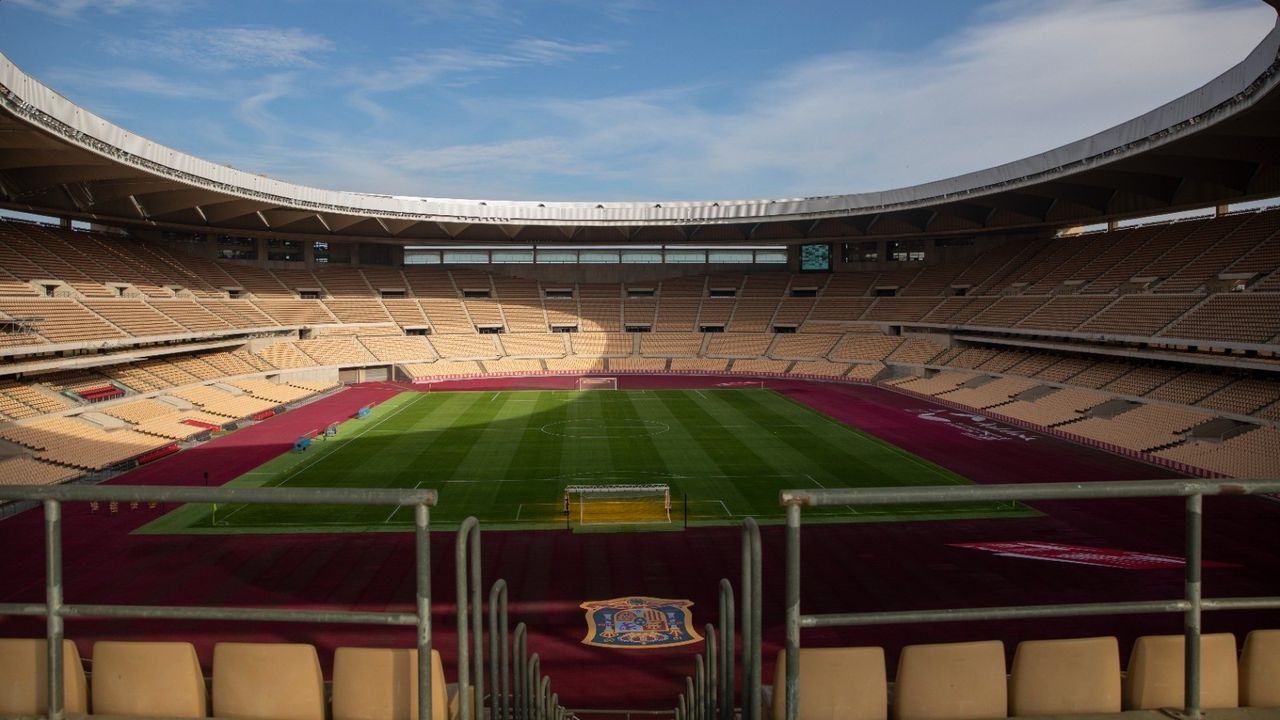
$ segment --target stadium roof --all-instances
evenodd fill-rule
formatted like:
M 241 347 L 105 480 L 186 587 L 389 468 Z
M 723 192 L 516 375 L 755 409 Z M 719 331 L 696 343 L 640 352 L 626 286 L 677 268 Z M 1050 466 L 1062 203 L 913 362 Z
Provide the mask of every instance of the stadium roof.
M 1144 115 L 1074 143 L 1018 161 L 935 182 L 873 193 L 738 201 L 626 202 L 526 202 L 408 197 L 325 190 L 280 181 L 209 162 L 141 138 L 79 106 L 29 76 L 0 53 L 0 207 L 112 225 L 286 237 L 433 244 L 490 242 L 675 243 L 797 242 L 814 238 L 934 236 L 1008 229 L 1043 229 L 1280 195 L 1280 93 L 1274 92 L 1280 67 L 1279 23 L 1244 60 L 1207 84 Z

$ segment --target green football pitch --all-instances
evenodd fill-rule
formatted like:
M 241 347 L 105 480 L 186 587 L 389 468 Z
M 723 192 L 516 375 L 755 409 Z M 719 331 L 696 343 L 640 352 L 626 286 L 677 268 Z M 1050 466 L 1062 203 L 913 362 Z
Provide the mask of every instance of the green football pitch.
M 287 452 L 231 482 L 237 486 L 435 488 L 440 500 L 432 512 L 432 528 L 449 529 L 470 514 L 478 517 L 486 528 L 565 528 L 564 491 L 570 485 L 668 484 L 671 498 L 670 520 L 658 524 L 670 528 L 737 523 L 749 515 L 764 523 L 782 521 L 779 490 L 883 486 L 967 484 L 967 479 L 771 391 L 758 389 L 619 391 L 405 392 L 374 408 L 370 417 L 343 422 L 334 438 L 316 440 L 308 450 Z M 305 532 L 405 530 L 412 526 L 412 507 L 192 505 L 179 508 L 144 527 L 142 532 Z M 966 506 L 897 506 L 881 508 L 817 508 L 806 511 L 805 521 L 856 522 L 1030 515 L 1034 512 L 1018 504 L 977 504 Z M 632 529 L 663 529 L 650 524 Z

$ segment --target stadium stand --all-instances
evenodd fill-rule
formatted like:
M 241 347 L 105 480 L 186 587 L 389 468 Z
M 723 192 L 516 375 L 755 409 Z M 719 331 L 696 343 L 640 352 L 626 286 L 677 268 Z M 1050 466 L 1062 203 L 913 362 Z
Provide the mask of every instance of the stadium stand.
M 1079 342 L 1102 338 L 1147 338 L 1154 348 L 1169 341 L 1249 343 L 1265 348 L 1280 335 L 1280 297 L 1256 289 L 1275 251 L 1280 212 L 1272 210 L 1135 228 L 1046 242 L 998 245 L 950 264 L 872 273 L 844 272 L 816 278 L 788 273 L 697 275 L 652 283 L 632 297 L 627 283 L 550 283 L 459 268 L 324 268 L 311 272 L 216 262 L 110 236 L 14 222 L 0 222 L 10 284 L 0 283 L 0 312 L 14 321 L 0 337 L 0 346 L 38 355 L 43 346 L 100 340 L 120 345 L 193 337 L 230 337 L 248 329 L 325 328 L 318 337 L 272 337 L 251 351 L 244 347 L 180 352 L 99 366 L 79 375 L 0 379 L 0 418 L 16 421 L 69 410 L 119 394 L 150 393 L 280 370 L 394 363 L 406 377 L 459 375 L 589 371 L 778 373 L 855 381 L 892 378 L 897 367 L 951 368 L 989 374 L 989 379 L 944 375 L 893 383 L 967 407 L 1000 409 L 1013 420 L 1059 427 L 1089 440 L 1141 451 L 1167 445 L 1181 461 L 1207 455 L 1179 442 L 1180 418 L 1203 414 L 1269 423 L 1280 417 L 1280 383 L 1262 369 L 1179 365 L 1175 357 L 1144 361 L 1141 348 L 1105 357 L 1070 352 Z M 886 325 L 1050 333 L 1063 338 L 1053 349 L 986 344 L 971 335 L 948 350 L 932 336 L 884 334 Z M 1163 404 L 1169 416 L 1135 438 L 1128 425 L 1154 409 L 1081 419 L 1088 407 L 1067 401 L 1084 389 Z M 1043 382 L 1068 386 L 1032 402 L 1012 399 Z M 1245 292 L 1233 292 L 1221 274 L 1253 275 Z M 187 432 L 171 423 L 155 423 L 145 431 L 175 438 Z M 431 336 L 405 336 L 399 328 L 432 330 Z M 1226 452 L 1205 459 L 1221 472 Z M 484 365 L 430 362 L 437 360 L 485 360 Z M 52 281 L 52 297 L 36 291 L 42 281 Z M 798 327 L 802 332 L 773 334 L 773 326 Z M 481 336 L 479 328 L 503 328 L 504 334 Z M 906 297 L 871 297 L 894 289 Z M 960 286 L 966 296 L 939 297 Z M 548 332 L 553 327 L 577 329 L 569 334 Z M 795 287 L 814 297 L 789 297 Z M 65 253 L 35 249 L 42 242 Z M 657 332 L 622 333 L 630 326 Z M 709 326 L 726 332 L 695 332 Z

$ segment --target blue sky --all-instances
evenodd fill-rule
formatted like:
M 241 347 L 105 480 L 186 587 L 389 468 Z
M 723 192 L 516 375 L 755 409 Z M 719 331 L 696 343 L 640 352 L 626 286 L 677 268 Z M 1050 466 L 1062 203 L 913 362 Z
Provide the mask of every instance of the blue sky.
M 531 200 L 640 200 L 782 198 L 887 189 L 952 176 L 1047 150 L 1131 118 L 1204 83 L 1242 58 L 1275 23 L 1274 12 L 1256 0 L 935 0 L 802 2 L 595 0 L 0 0 L 0 48 L 20 67 L 76 102 L 133 131 L 205 159 L 307 185 L 399 195 Z

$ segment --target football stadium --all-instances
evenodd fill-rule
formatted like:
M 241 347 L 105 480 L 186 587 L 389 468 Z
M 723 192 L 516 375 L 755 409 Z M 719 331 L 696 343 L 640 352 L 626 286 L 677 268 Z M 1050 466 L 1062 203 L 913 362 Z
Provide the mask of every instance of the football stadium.
M 1118 125 L 1042 153 L 954 177 L 874 192 L 770 199 L 653 202 L 451 199 L 330 190 L 238 170 L 150 140 L 80 104 L 0 54 L 0 672 L 0 716 L 222 717 L 301 720 L 660 718 L 695 720 L 1065 717 L 1278 717 L 1280 697 L 1280 28 L 1273 13 L 1262 41 L 1205 85 Z

